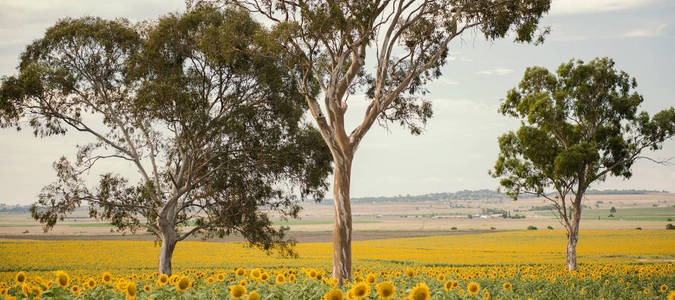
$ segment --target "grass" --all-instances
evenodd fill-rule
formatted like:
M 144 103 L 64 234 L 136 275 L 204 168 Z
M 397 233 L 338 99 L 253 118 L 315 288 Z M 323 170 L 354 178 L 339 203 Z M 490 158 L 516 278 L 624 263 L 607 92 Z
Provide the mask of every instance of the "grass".
M 588 209 L 582 211 L 582 219 L 619 220 L 644 221 L 666 221 L 670 218 L 675 219 L 675 208 L 656 207 L 658 208 L 617 208 L 615 212 L 611 214 L 615 217 L 609 217 L 610 213 L 610 209 L 602 208 L 604 209 Z

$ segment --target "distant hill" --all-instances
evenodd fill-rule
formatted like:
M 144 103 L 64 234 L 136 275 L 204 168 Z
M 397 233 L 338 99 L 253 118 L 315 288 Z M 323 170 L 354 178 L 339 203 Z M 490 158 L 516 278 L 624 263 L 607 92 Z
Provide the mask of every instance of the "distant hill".
M 0 212 L 13 213 L 28 213 L 30 208 L 30 205 L 23 205 L 25 206 L 17 205 L 9 205 L 2 203 L 0 203 Z
M 668 191 L 664 190 L 660 191 L 656 190 L 621 190 L 611 189 L 609 190 L 589 190 L 585 193 L 587 194 L 606 195 L 627 195 L 640 194 L 661 193 L 669 193 Z
M 493 190 L 482 189 L 480 190 L 464 190 L 452 193 L 434 193 L 418 195 L 401 195 L 389 197 L 356 197 L 351 199 L 351 203 L 387 202 L 420 202 L 444 200 L 490 200 L 511 199 L 503 193 L 500 193 Z
M 359 197 L 351 198 L 351 203 L 393 202 L 422 202 L 448 200 L 492 200 L 511 199 L 510 197 L 496 191 L 487 189 L 482 189 L 478 190 L 464 190 L 452 193 L 433 193 L 417 195 L 401 195 L 386 197 L 382 196 L 378 197 Z M 668 191 L 646 190 L 589 190 L 586 194 L 603 195 L 624 195 L 658 193 L 668 193 Z M 520 198 L 532 198 L 532 195 L 520 195 Z M 327 199 L 321 203 L 330 204 L 332 199 Z

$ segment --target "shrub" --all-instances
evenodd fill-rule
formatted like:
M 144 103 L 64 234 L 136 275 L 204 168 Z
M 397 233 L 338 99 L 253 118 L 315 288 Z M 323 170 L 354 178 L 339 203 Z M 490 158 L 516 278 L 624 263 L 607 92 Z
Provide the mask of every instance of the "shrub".
M 527 230 L 537 230 L 537 227 L 532 225 L 529 225 L 527 228 Z
M 450 229 L 453 230 L 457 230 L 457 227 L 454 227 L 454 226 Z
M 551 230 L 554 229 L 553 227 L 549 225 L 548 227 L 547 225 L 547 229 Z
M 669 230 L 673 230 L 675 229 L 675 225 L 674 225 L 670 223 L 666 225 L 666 229 Z

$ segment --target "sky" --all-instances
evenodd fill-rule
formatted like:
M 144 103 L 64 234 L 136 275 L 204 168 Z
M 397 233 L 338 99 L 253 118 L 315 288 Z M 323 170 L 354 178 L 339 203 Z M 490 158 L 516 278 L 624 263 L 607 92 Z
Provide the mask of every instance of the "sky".
M 528 66 L 541 66 L 554 70 L 559 65 L 572 59 L 590 60 L 596 57 L 612 57 L 618 67 L 637 79 L 639 92 L 645 100 L 641 108 L 651 114 L 675 105 L 675 0 L 554 0 L 551 11 L 541 21 L 543 25 L 550 26 L 551 32 L 543 45 L 516 44 L 509 38 L 488 42 L 473 31 L 450 43 L 450 56 L 443 70 L 443 76 L 429 85 L 428 98 L 432 100 L 434 114 L 421 136 L 411 136 L 407 130 L 394 126 L 388 129 L 374 126 L 363 140 L 354 159 L 351 183 L 351 197 L 407 195 L 475 189 L 496 189 L 499 183 L 487 174 L 496 160 L 498 151 L 497 136 L 518 127 L 519 121 L 500 115 L 496 110 L 508 91 L 517 85 Z M 20 54 L 30 42 L 41 37 L 47 28 L 63 17 L 99 16 L 105 18 L 125 17 L 133 21 L 153 19 L 165 14 L 185 10 L 183 0 L 123 0 L 111 1 L 77 0 L 0 0 L 0 76 L 16 74 Z M 41 188 L 56 179 L 52 163 L 63 155 L 73 157 L 76 145 L 91 141 L 87 136 L 75 133 L 49 138 L 35 138 L 29 130 L 0 129 L 0 204 L 29 204 L 35 201 Z M 597 189 L 646 189 L 675 191 L 675 164 L 660 165 L 644 160 L 634 164 L 632 179 L 628 180 L 613 178 L 591 187 Z M 350 97 L 346 120 L 349 127 L 360 123 L 367 103 L 361 95 Z M 675 157 L 675 141 L 669 140 L 661 151 L 645 154 L 656 159 Z M 109 163 L 100 167 L 132 177 L 136 176 L 134 169 L 124 164 Z M 92 181 L 98 175 L 92 172 Z

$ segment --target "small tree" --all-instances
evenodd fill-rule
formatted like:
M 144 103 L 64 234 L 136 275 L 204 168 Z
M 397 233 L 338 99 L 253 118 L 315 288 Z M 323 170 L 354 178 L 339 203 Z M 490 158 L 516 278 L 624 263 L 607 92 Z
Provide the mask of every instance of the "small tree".
M 159 273 L 171 274 L 171 257 L 177 242 L 197 233 L 221 237 L 237 232 L 254 245 L 268 251 L 278 249 L 288 254 L 293 242 L 285 239 L 283 230 L 274 227 L 265 211 L 274 212 L 284 217 L 296 217 L 300 209 L 296 200 L 312 196 L 320 199 L 327 188 L 325 178 L 330 172 L 330 154 L 315 129 L 301 122 L 305 107 L 304 96 L 298 93 L 291 75 L 266 53 L 256 40 L 266 34 L 245 12 L 230 10 L 224 12 L 206 7 L 181 15 L 168 15 L 154 25 L 145 24 L 144 29 L 133 28 L 124 20 L 108 21 L 97 18 L 65 19 L 48 29 L 44 37 L 29 45 L 21 58 L 18 77 L 4 77 L 0 91 L 0 114 L 3 126 L 17 126 L 26 120 L 37 136 L 66 134 L 69 129 L 83 132 L 94 138 L 94 142 L 79 147 L 75 162 L 62 158 L 54 164 L 59 181 L 44 187 L 31 211 L 33 217 L 49 228 L 80 205 L 88 205 L 92 217 L 107 220 L 120 230 L 145 229 L 160 238 Z M 101 173 L 97 187 L 88 187 L 85 181 L 96 164 L 105 159 L 134 165 L 141 177 L 137 182 L 109 172 Z
M 432 116 L 431 104 L 426 98 L 425 84 L 438 77 L 449 53 L 449 45 L 466 31 L 474 30 L 489 40 L 503 38 L 511 30 L 517 42 L 541 41 L 543 36 L 537 33 L 539 20 L 550 7 L 550 0 L 485 0 L 471 1 L 449 0 L 382 0 L 372 1 L 330 0 L 188 0 L 189 3 L 217 2 L 235 4 L 257 13 L 272 23 L 275 38 L 272 42 L 286 58 L 286 66 L 294 72 L 300 92 L 304 95 L 312 116 L 318 126 L 324 141 L 331 151 L 334 164 L 333 198 L 335 210 L 335 224 L 333 236 L 333 276 L 342 284 L 344 279 L 351 279 L 351 256 L 352 222 L 350 196 L 351 169 L 355 154 L 362 140 L 375 122 L 385 126 L 396 123 L 408 128 L 412 134 L 420 134 L 427 119 Z M 351 130 L 345 119 L 350 95 L 365 93 L 367 104 L 362 121 Z M 313 95 L 319 89 L 320 97 Z M 372 56 L 369 63 L 366 56 Z
M 616 208 L 612 206 L 610 209 L 610 213 L 616 213 Z
M 520 119 L 524 122 L 516 132 L 510 131 L 499 138 L 500 153 L 494 168 L 491 172 L 492 176 L 500 179 L 500 184 L 515 201 L 521 194 L 533 194 L 547 199 L 552 202 L 567 233 L 567 265 L 569 270 L 576 270 L 576 250 L 583 195 L 592 183 L 604 181 L 608 175 L 631 178 L 631 167 L 645 149 L 657 150 L 675 133 L 675 108 L 668 108 L 651 117 L 645 112 L 638 113 L 638 107 L 643 101 L 643 97 L 633 91 L 637 85 L 636 81 L 624 72 L 615 71 L 612 59 L 600 58 L 585 64 L 581 61 L 571 61 L 560 66 L 556 76 L 543 67 L 532 67 L 527 69 L 518 87 L 510 90 L 499 112 Z

